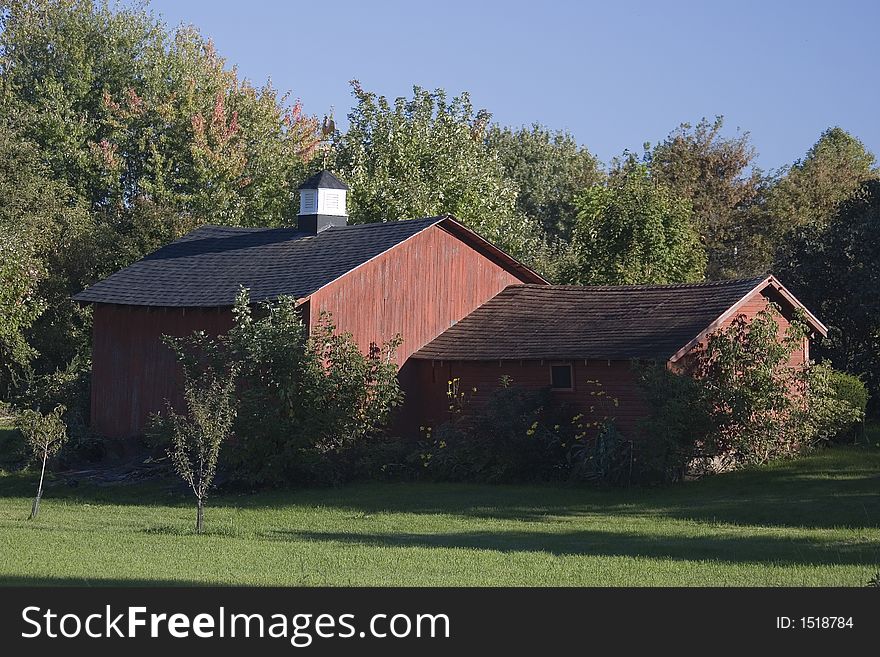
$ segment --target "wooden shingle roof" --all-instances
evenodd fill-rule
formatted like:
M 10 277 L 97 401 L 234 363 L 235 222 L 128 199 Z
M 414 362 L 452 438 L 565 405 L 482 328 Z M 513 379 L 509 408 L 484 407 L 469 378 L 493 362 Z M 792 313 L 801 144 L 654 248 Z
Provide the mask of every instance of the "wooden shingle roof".
M 281 295 L 302 299 L 363 264 L 427 229 L 437 225 L 528 283 L 545 283 L 542 277 L 482 238 L 449 215 L 410 220 L 345 226 L 334 226 L 315 234 L 291 228 L 262 229 L 205 225 L 73 296 L 77 302 L 162 307 L 225 307 L 232 306 L 240 287 L 248 288 L 253 302 L 277 299 Z
M 74 300 L 84 303 L 102 303 L 167 307 L 213 307 L 232 306 L 241 285 L 249 289 L 252 302 L 274 299 L 282 295 L 302 298 L 412 236 L 447 219 L 441 216 L 421 219 L 330 228 L 315 235 L 290 228 L 262 229 L 215 226 L 205 226 L 194 231 L 75 295 Z
M 772 277 L 765 277 L 707 283 L 655 286 L 561 286 L 511 285 L 414 354 L 414 358 L 436 360 L 506 360 L 607 359 L 612 360 L 647 359 L 668 360 L 740 301 L 775 281 Z

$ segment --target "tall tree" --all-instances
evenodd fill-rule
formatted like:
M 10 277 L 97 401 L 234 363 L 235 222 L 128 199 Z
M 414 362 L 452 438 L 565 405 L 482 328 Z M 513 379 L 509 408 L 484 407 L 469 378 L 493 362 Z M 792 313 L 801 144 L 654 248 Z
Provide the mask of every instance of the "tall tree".
M 756 153 L 750 142 L 748 132 L 730 138 L 721 136 L 723 117 L 718 116 L 712 123 L 704 118 L 695 126 L 683 123 L 647 154 L 647 161 L 656 180 L 667 185 L 677 195 L 690 201 L 693 209 L 693 220 L 705 247 L 708 261 L 706 274 L 709 279 L 724 278 L 749 273 L 749 263 L 742 262 L 742 249 L 747 240 L 746 225 L 748 212 L 760 197 L 762 174 L 752 166 Z
M 488 145 L 498 156 L 506 176 L 517 184 L 519 190 L 516 203 L 519 214 L 537 219 L 548 236 L 570 240 L 577 212 L 575 197 L 586 188 L 600 182 L 604 178 L 598 161 L 586 147 L 579 146 L 571 134 L 561 131 L 552 131 L 536 123 L 529 127 L 514 129 L 493 125 L 487 136 Z
M 318 123 L 268 85 L 258 88 L 241 78 L 194 28 L 183 28 L 172 34 L 149 11 L 84 0 L 11 0 L 5 4 L 0 35 L 0 110 L 13 127 L 33 140 L 46 167 L 46 177 L 69 189 L 89 213 L 92 226 L 85 240 L 64 232 L 38 291 L 46 310 L 31 329 L 31 342 L 43 355 L 42 371 L 50 372 L 65 365 L 86 343 L 88 316 L 69 301 L 69 294 L 122 267 L 202 223 L 262 226 L 282 225 L 296 214 L 290 194 L 302 177 L 320 139 Z
M 768 177 L 763 186 L 760 202 L 751 208 L 743 228 L 747 236 L 740 255 L 741 262 L 748 262 L 753 272 L 766 271 L 772 266 L 777 249 L 784 249 L 791 233 L 803 227 L 813 225 L 820 230 L 828 225 L 840 204 L 852 195 L 864 181 L 877 177 L 874 157 L 859 140 L 837 127 L 825 131 L 802 159 Z
M 875 156 L 867 150 L 862 142 L 839 127 L 833 127 L 824 132 L 803 158 L 781 172 L 767 194 L 766 207 L 779 230 L 785 231 L 808 224 L 815 224 L 823 228 L 830 222 L 839 204 L 848 198 L 867 180 L 877 177 Z
M 54 173 L 72 186 L 112 225 L 124 224 L 135 201 L 144 200 L 195 218 L 239 225 L 276 225 L 294 212 L 290 199 L 291 183 L 298 182 L 304 157 L 308 159 L 316 144 L 317 122 L 303 117 L 299 106 L 288 107 L 271 86 L 256 88 L 241 78 L 194 28 L 182 28 L 172 35 L 149 13 L 140 9 L 114 8 L 88 0 L 13 0 L 5 18 L 0 44 L 0 61 L 10 109 L 15 109 L 24 127 L 41 145 Z
M 606 184 L 592 186 L 578 199 L 579 213 L 573 236 L 573 258 L 564 274 L 568 282 L 582 284 L 661 284 L 698 281 L 703 278 L 706 261 L 704 252 L 692 223 L 690 201 L 676 196 L 671 189 L 654 178 L 646 165 L 631 160 L 626 168 L 610 178 Z
M 386 98 L 367 91 L 356 81 L 351 82 L 356 103 L 349 115 L 349 128 L 345 133 L 337 132 L 334 139 L 335 166 L 350 187 L 349 212 L 354 222 L 391 221 L 449 213 L 500 246 L 519 256 L 526 256 L 538 240 L 539 231 L 535 222 L 516 213 L 517 187 L 506 178 L 498 156 L 488 148 L 485 140 L 490 118 L 485 110 L 475 111 L 466 92 L 449 101 L 443 90 L 429 91 L 414 86 L 412 99 L 398 98 L 392 103 Z
M 61 182 L 54 181 L 34 145 L 0 122 L 0 232 L 4 236 L 0 243 L 0 399 L 8 399 L 28 375 L 42 345 L 35 345 L 31 335 L 33 325 L 49 306 L 45 290 L 58 262 L 65 257 L 70 247 L 90 228 L 89 217 L 71 189 Z
M 817 345 L 816 354 L 830 359 L 834 366 L 864 377 L 872 396 L 870 409 L 875 414 L 880 408 L 880 296 L 877 292 L 880 288 L 880 180 L 871 180 L 866 182 L 842 204 L 827 226 L 816 223 L 805 225 L 791 232 L 777 254 L 775 270 L 803 303 L 814 311 L 829 326 L 829 336 Z

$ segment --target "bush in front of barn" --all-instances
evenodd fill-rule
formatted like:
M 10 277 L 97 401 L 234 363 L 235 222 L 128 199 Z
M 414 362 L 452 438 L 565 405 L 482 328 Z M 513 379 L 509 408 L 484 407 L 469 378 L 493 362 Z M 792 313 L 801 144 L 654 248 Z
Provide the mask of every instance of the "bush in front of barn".
M 792 363 L 792 356 L 807 336 L 807 326 L 795 317 L 780 339 L 777 309 L 772 306 L 749 321 L 743 316 L 735 318 L 729 326 L 710 335 L 684 373 L 672 373 L 663 366 L 644 368 L 641 378 L 651 412 L 643 425 L 642 466 L 659 480 L 674 481 L 691 474 L 732 469 L 746 465 L 759 465 L 775 459 L 793 457 L 843 437 L 863 420 L 865 405 L 854 391 L 848 396 L 846 385 L 856 388 L 849 377 L 824 364 Z
M 861 377 L 832 369 L 830 373 L 830 384 L 833 389 L 834 396 L 841 402 L 856 410 L 861 417 L 849 423 L 836 437 L 836 442 L 857 441 L 864 434 L 864 421 L 867 411 L 870 396 L 865 382 Z
M 399 341 L 373 347 L 364 355 L 350 335 L 338 333 L 327 315 L 310 337 L 292 298 L 251 306 L 246 290 L 236 300 L 234 326 L 226 335 L 214 338 L 199 332 L 185 338 L 165 338 L 191 379 L 207 366 L 219 372 L 238 371 L 235 399 L 238 411 L 232 436 L 220 457 L 220 466 L 231 481 L 250 487 L 335 484 L 350 478 L 357 465 L 350 456 L 359 452 L 358 446 L 381 439 L 392 411 L 402 401 L 393 354 Z M 157 417 L 151 431 L 154 446 L 167 435 L 166 421 Z
M 614 400 L 605 395 L 600 381 L 588 381 L 596 400 L 590 414 L 577 413 L 555 400 L 549 388 L 533 389 L 518 386 L 510 377 L 503 377 L 499 385 L 478 408 L 469 408 L 469 396 L 477 390 L 466 388 L 458 378 L 449 382 L 449 419 L 435 427 L 422 427 L 422 439 L 408 461 L 420 478 L 442 481 L 461 481 L 495 483 L 518 483 L 542 481 L 574 481 L 616 485 L 631 483 L 632 477 L 632 444 L 615 429 L 612 411 Z

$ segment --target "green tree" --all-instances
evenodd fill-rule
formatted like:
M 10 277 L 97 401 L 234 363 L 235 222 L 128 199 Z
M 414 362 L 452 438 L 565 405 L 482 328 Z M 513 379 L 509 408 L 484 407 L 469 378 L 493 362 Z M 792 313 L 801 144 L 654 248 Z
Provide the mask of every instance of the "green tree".
M 703 349 L 697 353 L 693 372 L 702 385 L 704 402 L 709 410 L 713 431 L 710 455 L 719 455 L 733 460 L 734 464 L 763 463 L 777 457 L 794 455 L 804 448 L 811 437 L 807 434 L 804 409 L 808 363 L 795 368 L 789 364 L 795 350 L 801 347 L 808 331 L 806 325 L 799 321 L 791 322 L 781 339 L 777 318 L 781 316 L 778 309 L 772 306 L 750 319 L 743 315 L 736 316 L 729 326 L 714 332 L 707 339 Z
M 778 249 L 786 250 L 790 236 L 804 227 L 815 226 L 820 232 L 830 223 L 841 203 L 853 195 L 865 181 L 878 178 L 874 157 L 859 140 L 836 126 L 825 131 L 803 159 L 780 171 L 767 183 L 759 211 L 755 215 L 758 230 L 753 230 L 750 251 L 763 270 L 769 269 Z
M 353 222 L 393 221 L 449 213 L 494 243 L 520 257 L 527 256 L 539 241 L 540 231 L 535 222 L 516 213 L 517 188 L 506 176 L 497 155 L 485 145 L 490 116 L 485 110 L 474 111 L 468 93 L 463 93 L 449 101 L 443 89 L 430 92 L 414 86 L 412 99 L 397 98 L 394 102 L 363 89 L 357 81 L 351 81 L 356 104 L 349 115 L 349 129 L 343 133 L 337 131 L 333 141 L 336 169 L 351 187 L 349 198 L 349 213 Z
M 236 375 L 235 370 L 223 373 L 208 368 L 196 378 L 186 377 L 184 395 L 187 407 L 187 415 L 178 415 L 169 404 L 168 412 L 172 428 L 172 443 L 168 453 L 176 471 L 194 493 L 197 505 L 196 530 L 200 535 L 204 530 L 204 506 L 215 476 L 221 446 L 231 435 L 236 412 L 236 408 L 233 395 Z
M 611 177 L 606 184 L 590 186 L 578 199 L 579 212 L 572 243 L 573 256 L 564 273 L 566 281 L 579 284 L 660 284 L 698 281 L 702 279 L 706 261 L 704 253 L 692 224 L 690 203 L 674 194 L 668 187 L 654 179 L 647 166 L 632 161 L 626 169 Z
M 518 129 L 504 128 L 494 124 L 487 133 L 487 142 L 490 149 L 496 152 L 507 178 L 515 182 L 519 190 L 516 203 L 518 213 L 537 220 L 549 236 L 569 241 L 577 213 L 576 198 L 584 189 L 602 181 L 603 175 L 599 163 L 586 147 L 579 146 L 571 134 L 561 131 L 552 131 L 538 124 Z
M 17 419 L 18 427 L 31 448 L 34 459 L 41 463 L 41 469 L 37 492 L 33 502 L 29 519 L 35 519 L 39 512 L 47 461 L 60 450 L 67 438 L 66 426 L 62 418 L 65 411 L 64 406 L 57 406 L 53 411 L 45 415 L 37 411 L 28 409 L 22 412 Z
M 762 173 L 752 165 L 757 152 L 749 142 L 749 133 L 742 133 L 730 138 L 721 136 L 723 117 L 718 116 L 712 123 L 704 118 L 695 127 L 685 122 L 647 153 L 646 159 L 652 174 L 658 182 L 666 184 L 676 195 L 690 201 L 693 211 L 693 220 L 707 254 L 706 276 L 710 279 L 728 278 L 751 273 L 755 265 L 749 261 L 748 248 L 751 210 L 760 199 L 763 181 Z
M 829 336 L 817 345 L 815 354 L 830 360 L 835 367 L 857 375 L 863 375 L 871 394 L 870 412 L 877 413 L 880 394 L 880 296 L 877 292 L 880 288 L 880 181 L 870 180 L 840 206 L 827 227 L 815 222 L 792 231 L 777 253 L 774 269 L 804 304 L 815 312 L 829 326 Z
M 13 0 L 6 15 L 0 49 L 8 105 L 41 146 L 54 172 L 81 194 L 109 225 L 124 229 L 132 204 L 140 198 L 203 221 L 240 225 L 276 225 L 295 213 L 289 198 L 292 184 L 299 180 L 304 162 L 317 147 L 317 121 L 304 117 L 298 104 L 289 108 L 270 85 L 258 89 L 242 79 L 194 28 L 181 28 L 172 35 L 150 13 L 138 8 L 116 8 L 86 0 Z
M 27 378 L 43 345 L 33 341 L 33 326 L 52 303 L 70 304 L 69 300 L 57 298 L 49 289 L 61 263 L 68 255 L 68 249 L 89 231 L 89 218 L 83 206 L 64 183 L 54 181 L 41 160 L 39 151 L 33 143 L 24 139 L 4 122 L 0 122 L 0 231 L 4 235 L 0 245 L 0 399 L 10 399 Z
M 877 177 L 875 157 L 865 147 L 863 143 L 839 127 L 833 127 L 825 131 L 802 159 L 782 171 L 768 192 L 765 205 L 778 231 L 786 232 L 792 229 L 809 224 L 815 224 L 823 228 L 831 221 L 838 206 L 849 197 L 867 180 Z
M 89 315 L 69 302 L 69 295 L 204 223 L 275 227 L 290 221 L 297 212 L 290 198 L 320 142 L 319 123 L 268 85 L 257 88 L 241 78 L 194 28 L 182 28 L 171 34 L 148 10 L 83 0 L 11 0 L 5 4 L 0 35 L 0 110 L 15 131 L 32 139 L 45 168 L 48 190 L 63 185 L 62 200 L 73 195 L 88 213 L 89 230 L 52 233 L 51 261 L 43 261 L 44 274 L 36 297 L 46 309 L 30 330 L 29 344 L 42 354 L 38 369 L 46 374 L 64 366 L 76 355 L 88 358 Z
M 250 485 L 285 485 L 291 482 L 328 483 L 320 468 L 330 458 L 380 433 L 402 398 L 393 355 L 400 341 L 396 340 L 361 353 L 350 334 L 338 334 L 328 316 L 323 318 L 311 337 L 293 300 L 285 298 L 251 307 L 246 290 L 236 300 L 234 325 L 227 335 L 215 338 L 199 333 L 183 338 L 165 338 L 182 364 L 188 380 L 201 381 L 207 372 L 237 372 L 235 439 L 227 454 L 232 477 Z

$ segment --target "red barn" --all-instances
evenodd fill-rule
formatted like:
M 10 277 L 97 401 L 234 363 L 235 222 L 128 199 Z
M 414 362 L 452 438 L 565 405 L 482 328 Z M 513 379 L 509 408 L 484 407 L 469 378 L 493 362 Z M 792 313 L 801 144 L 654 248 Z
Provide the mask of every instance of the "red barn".
M 346 226 L 345 205 L 346 186 L 328 172 L 319 173 L 301 186 L 301 210 L 297 228 L 258 229 L 204 226 L 74 296 L 75 300 L 94 305 L 91 411 L 92 429 L 109 437 L 128 437 L 141 433 L 150 414 L 164 409 L 166 398 L 180 404 L 181 377 L 172 352 L 161 342 L 162 335 L 183 336 L 200 329 L 217 335 L 232 327 L 232 305 L 241 286 L 248 288 L 254 303 L 286 295 L 295 298 L 308 324 L 314 327 L 322 310 L 331 312 L 340 331 L 351 332 L 363 349 L 399 334 L 404 338 L 397 357 L 401 367 L 410 355 L 511 284 L 545 284 L 546 280 L 448 216 L 376 224 Z
M 631 359 L 682 360 L 707 332 L 742 312 L 751 316 L 772 300 L 784 309 L 783 325 L 800 304 L 772 277 L 742 281 L 659 287 L 591 287 L 549 286 L 547 281 L 449 216 L 376 224 L 346 225 L 346 186 L 328 172 L 321 172 L 302 185 L 298 228 L 259 229 L 204 226 L 74 296 L 77 301 L 94 305 L 91 417 L 94 431 L 110 437 L 128 437 L 141 433 L 150 414 L 163 409 L 166 398 L 180 404 L 180 372 L 171 351 L 161 343 L 162 335 L 185 335 L 199 329 L 218 335 L 232 327 L 232 305 L 241 286 L 248 288 L 253 302 L 287 296 L 295 298 L 307 324 L 313 328 L 321 312 L 330 311 L 339 330 L 351 333 L 363 349 L 401 334 L 404 341 L 397 355 L 406 400 L 401 428 L 443 420 L 448 382 L 455 377 L 485 396 L 505 374 L 521 385 L 553 388 L 558 395 L 576 403 L 588 404 L 586 379 L 600 380 L 619 398 L 622 427 L 643 412 L 629 366 Z M 807 313 L 813 331 L 825 334 L 824 325 Z M 808 359 L 807 343 L 797 358 Z

